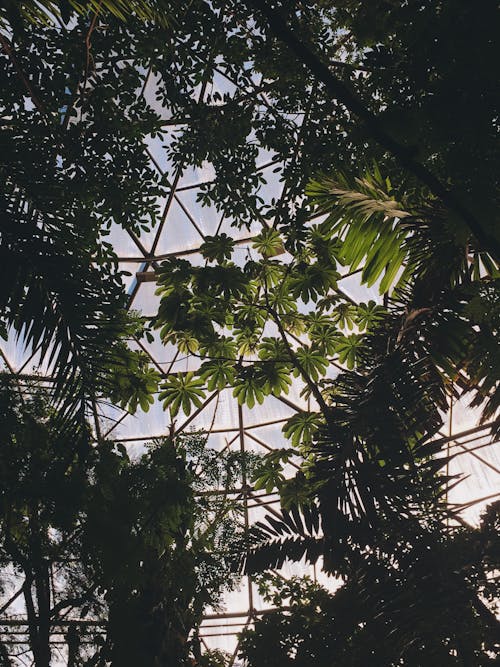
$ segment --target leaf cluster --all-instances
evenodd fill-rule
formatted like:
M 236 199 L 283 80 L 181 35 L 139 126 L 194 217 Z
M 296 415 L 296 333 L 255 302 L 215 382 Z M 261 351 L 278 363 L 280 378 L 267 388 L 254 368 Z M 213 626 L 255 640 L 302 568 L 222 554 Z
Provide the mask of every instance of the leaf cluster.
M 243 543 L 243 519 L 241 509 L 228 493 L 241 484 L 244 469 L 250 474 L 256 462 L 237 453 L 222 454 L 206 448 L 206 438 L 196 433 L 173 441 L 167 438 L 152 443 L 133 461 L 122 444 L 104 441 L 94 444 L 89 429 L 76 435 L 59 429 L 60 422 L 42 389 L 34 386 L 31 398 L 21 401 L 10 383 L 2 384 L 0 392 L 0 420 L 4 439 L 0 464 L 2 487 L 0 495 L 0 563 L 2 582 L 13 578 L 23 594 L 30 631 L 30 647 L 36 656 L 44 642 L 50 656 L 50 630 L 70 611 L 74 617 L 100 624 L 102 642 L 95 641 L 80 628 L 80 640 L 85 642 L 90 666 L 97 658 L 118 665 L 145 663 L 175 655 L 178 664 L 189 664 L 197 643 L 188 636 L 198 628 L 205 606 L 217 607 L 222 591 L 236 585 L 237 577 L 230 571 L 230 562 Z M 33 639 L 41 626 L 48 628 L 48 635 Z M 55 582 L 46 588 L 44 582 L 52 570 Z M 8 618 L 13 613 L 7 604 Z

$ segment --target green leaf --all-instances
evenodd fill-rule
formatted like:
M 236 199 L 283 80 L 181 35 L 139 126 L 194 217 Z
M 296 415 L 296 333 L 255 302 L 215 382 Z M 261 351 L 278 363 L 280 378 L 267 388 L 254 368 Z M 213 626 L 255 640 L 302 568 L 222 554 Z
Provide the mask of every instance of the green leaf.
M 259 473 L 260 473 L 255 479 L 253 485 L 255 490 L 259 490 L 264 489 L 268 494 L 273 492 L 276 488 L 278 491 L 285 480 L 281 465 L 274 463 L 268 462 L 266 466 L 260 468 Z
M 284 246 L 282 238 L 279 232 L 272 228 L 265 228 L 260 234 L 254 237 L 252 247 L 254 248 L 262 255 L 266 258 L 275 256 L 284 252 Z
M 331 213 L 322 227 L 328 228 L 330 235 L 337 235 L 341 242 L 336 254 L 353 271 L 363 264 L 362 281 L 370 286 L 382 277 L 380 293 L 388 292 L 395 284 L 402 284 L 409 276 L 409 271 L 397 277 L 409 256 L 409 252 L 406 241 L 411 229 L 411 215 L 404 207 L 392 197 L 391 186 L 388 179 L 383 179 L 376 165 L 372 173 L 366 172 L 364 176 L 351 182 L 340 172 L 335 178 L 323 178 L 310 182 L 307 192 L 318 211 Z
M 276 261 L 270 260 L 264 260 L 260 265 L 259 271 L 257 272 L 256 276 L 262 283 L 266 289 L 281 285 L 285 273 L 285 269 L 284 265 Z
M 203 257 L 210 262 L 216 262 L 220 264 L 223 264 L 225 260 L 229 260 L 231 258 L 234 247 L 234 240 L 230 238 L 227 234 L 223 233 L 216 236 L 206 236 L 204 242 L 200 247 L 200 251 Z
M 194 273 L 193 284 L 193 292 L 202 299 L 207 295 L 211 297 L 218 297 L 222 296 L 226 299 L 236 298 L 249 293 L 249 283 L 248 278 L 241 269 L 233 264 L 224 264 L 224 265 L 200 267 L 193 269 Z
M 349 370 L 353 370 L 364 348 L 363 334 L 350 334 L 352 335 L 339 337 L 336 344 L 336 351 L 339 356 L 339 362 L 346 365 Z
M 328 228 L 322 225 L 313 225 L 309 231 L 309 245 L 311 252 L 318 260 L 324 264 L 335 268 L 337 260 L 340 256 L 341 244 L 338 238 L 332 238 Z
M 268 297 L 269 304 L 278 314 L 282 315 L 297 312 L 297 304 L 296 300 L 290 292 L 289 289 L 289 281 L 283 281 L 281 285 L 271 291 Z
M 312 442 L 313 437 L 322 421 L 321 417 L 318 413 L 310 412 L 300 412 L 289 419 L 284 425 L 282 429 L 286 438 L 290 439 L 293 446 L 299 448 L 304 444 L 308 445 Z
M 199 343 L 197 339 L 188 331 L 183 331 L 175 334 L 175 342 L 180 352 L 184 354 L 192 354 L 197 352 L 199 348 Z
M 200 374 L 201 379 L 207 382 L 207 387 L 209 391 L 220 390 L 232 385 L 235 377 L 235 368 L 233 362 L 220 359 L 213 359 L 213 360 L 205 362 L 201 365 Z
M 237 347 L 235 342 L 231 339 L 227 337 L 221 337 L 206 341 L 200 347 L 201 356 L 206 357 L 236 360 L 237 352 Z
M 301 299 L 306 303 L 310 301 L 315 301 L 318 297 L 323 295 L 331 289 L 336 287 L 340 274 L 330 267 L 318 262 L 311 264 L 299 264 L 290 280 L 290 286 L 291 292 L 296 299 Z
M 255 470 L 252 479 L 253 485 L 255 490 L 265 489 L 266 493 L 270 493 L 277 489 L 279 490 L 285 479 L 283 471 L 283 464 L 287 463 L 291 457 L 295 452 L 290 449 L 279 449 L 268 453 L 264 456 Z
M 110 394 L 111 400 L 119 404 L 122 408 L 126 408 L 133 413 L 137 410 L 138 405 L 146 413 L 154 402 L 154 395 L 157 391 L 160 378 L 160 374 L 149 365 L 147 356 L 141 352 L 137 352 L 124 348 L 118 362 L 111 366 L 108 380 L 113 388 Z
M 264 360 L 285 361 L 290 358 L 287 346 L 281 338 L 266 337 L 262 339 L 259 348 L 258 355 L 260 359 Z
M 242 329 L 246 327 L 253 329 L 263 327 L 266 321 L 266 315 L 264 309 L 256 304 L 243 304 L 236 309 L 234 315 L 234 322 L 235 326 Z
M 323 376 L 328 367 L 329 363 L 321 351 L 312 347 L 300 347 L 295 352 L 296 356 L 300 364 L 302 369 L 313 382 L 317 382 L 321 376 Z M 297 376 L 301 373 L 297 368 L 293 373 Z
M 339 334 L 339 330 L 332 324 L 322 327 L 316 327 L 309 331 L 309 337 L 315 348 L 323 355 L 333 355 L 336 348 L 336 344 Z
M 360 331 L 369 330 L 383 319 L 385 313 L 387 312 L 384 307 L 377 305 L 375 301 L 371 300 L 366 304 L 361 302 L 356 309 L 355 321 Z
M 165 296 L 188 285 L 193 275 L 193 266 L 186 260 L 174 258 L 170 258 L 162 262 L 156 274 L 157 284 L 156 294 Z
M 236 332 L 236 342 L 239 354 L 243 356 L 250 355 L 256 352 L 260 339 L 261 332 L 252 328 L 245 328 L 244 330 Z
M 355 322 L 356 308 L 354 304 L 346 301 L 338 304 L 333 310 L 330 317 L 339 328 L 352 330 Z
M 170 12 L 164 7 L 160 9 L 157 3 L 149 0 L 35 0 L 24 0 L 18 3 L 19 7 L 15 7 L 16 14 L 12 10 L 8 15 L 8 19 L 12 20 L 15 15 L 18 19 L 22 18 L 36 25 L 45 26 L 56 22 L 61 17 L 66 23 L 71 17 L 70 9 L 77 14 L 84 15 L 94 13 L 98 15 L 109 13 L 118 19 L 125 22 L 129 16 L 134 16 L 141 21 L 146 22 L 152 21 L 164 27 L 170 26 L 172 19 Z M 4 16 L 0 13 L 0 27 L 5 28 L 6 24 Z
M 236 380 L 233 395 L 238 400 L 238 404 L 242 405 L 246 404 L 249 408 L 253 408 L 256 402 L 262 404 L 266 394 L 270 392 L 264 387 L 265 379 L 257 373 L 255 367 L 245 367 Z
M 291 367 L 285 364 L 269 361 L 258 365 L 257 366 L 256 372 L 265 394 L 272 394 L 279 397 L 282 394 L 288 394 L 292 382 L 291 375 Z
M 193 405 L 199 409 L 207 395 L 203 389 L 204 385 L 204 381 L 196 377 L 193 372 L 188 372 L 169 376 L 167 380 L 161 386 L 160 398 L 163 402 L 164 409 L 169 408 L 172 419 L 178 414 L 181 407 L 186 416 L 190 416 Z

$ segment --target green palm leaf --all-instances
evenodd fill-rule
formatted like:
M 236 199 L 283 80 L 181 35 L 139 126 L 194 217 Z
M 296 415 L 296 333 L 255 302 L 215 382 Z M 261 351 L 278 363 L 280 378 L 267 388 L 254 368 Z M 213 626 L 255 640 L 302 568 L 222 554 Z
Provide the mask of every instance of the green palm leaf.
M 408 259 L 408 254 L 405 243 L 411 227 L 402 221 L 412 218 L 405 206 L 394 199 L 390 179 L 383 179 L 376 165 L 372 173 L 366 172 L 364 176 L 351 182 L 340 172 L 335 178 L 324 177 L 310 182 L 306 191 L 319 212 L 328 212 L 329 216 L 323 224 L 331 236 L 337 235 L 341 241 L 338 252 L 341 260 L 354 271 L 363 264 L 362 279 L 369 287 L 381 279 L 380 291 L 384 293 L 396 283 L 402 283 L 408 274 L 409 270 L 396 280 Z
M 126 311 L 125 295 L 120 274 L 114 264 L 114 256 L 101 247 L 101 260 L 96 262 L 96 244 L 90 242 L 77 217 L 69 210 L 66 217 L 41 211 L 12 185 L 6 182 L 0 201 L 0 207 L 4 212 L 0 246 L 0 262 L 3 288 L 0 297 L 0 307 L 6 327 L 12 329 L 20 342 L 31 353 L 37 352 L 40 365 L 44 364 L 46 372 L 52 379 L 52 397 L 67 424 L 83 424 L 87 408 L 97 397 L 114 395 L 117 402 L 132 403 L 133 410 L 139 403 L 146 407 L 148 387 L 153 388 L 157 379 L 137 352 L 127 349 L 126 340 L 138 332 L 138 324 Z
M 123 21 L 133 16 L 142 21 L 149 21 L 164 25 L 170 24 L 171 3 L 163 0 L 29 0 L 7 0 L 0 10 L 0 29 L 4 29 L 9 25 L 13 29 L 23 21 L 38 24 L 50 24 L 60 17 L 66 22 L 73 11 L 78 14 L 104 14 L 108 13 Z

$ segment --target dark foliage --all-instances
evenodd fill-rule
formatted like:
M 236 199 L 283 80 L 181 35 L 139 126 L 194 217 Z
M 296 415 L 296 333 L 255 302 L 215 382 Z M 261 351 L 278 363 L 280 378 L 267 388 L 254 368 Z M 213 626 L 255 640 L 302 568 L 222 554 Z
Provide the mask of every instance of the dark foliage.
M 492 555 L 497 537 L 492 540 L 492 524 L 498 521 L 498 503 L 488 508 L 478 529 L 462 529 L 451 539 L 444 539 L 437 551 L 424 544 L 408 553 L 406 559 L 398 565 L 378 561 L 376 556 L 351 561 L 349 578 L 333 594 L 306 579 L 293 579 L 289 582 L 267 575 L 261 578 L 262 591 L 273 606 L 285 608 L 265 615 L 255 623 L 255 629 L 243 633 L 241 651 L 249 667 L 304 667 L 313 663 L 321 667 L 334 666 L 363 667 L 368 664 L 386 667 L 401 665 L 416 667 L 423 665 L 496 665 L 500 642 L 495 617 L 471 591 L 478 587 L 488 599 L 499 598 L 497 567 L 499 557 Z
M 122 444 L 110 442 L 93 443 L 90 432 L 60 433 L 57 416 L 34 386 L 32 397 L 21 401 L 11 387 L 3 386 L 0 392 L 0 427 L 3 438 L 0 459 L 0 551 L 1 583 L 5 590 L 15 590 L 2 609 L 2 619 L 7 625 L 15 618 L 16 598 L 24 599 L 27 644 L 37 667 L 48 667 L 54 658 L 54 634 L 68 618 L 75 619 L 68 641 L 80 665 L 157 665 L 173 659 L 176 665 L 211 664 L 209 657 L 202 660 L 196 635 L 206 605 L 216 606 L 222 591 L 236 585 L 236 578 L 230 572 L 230 561 L 243 544 L 243 522 L 238 505 L 225 497 L 202 494 L 215 485 L 231 487 L 241 478 L 243 461 L 240 454 L 216 456 L 198 435 L 156 442 L 134 461 L 129 458 Z M 24 646 L 3 628 L 4 654 L 14 658 Z

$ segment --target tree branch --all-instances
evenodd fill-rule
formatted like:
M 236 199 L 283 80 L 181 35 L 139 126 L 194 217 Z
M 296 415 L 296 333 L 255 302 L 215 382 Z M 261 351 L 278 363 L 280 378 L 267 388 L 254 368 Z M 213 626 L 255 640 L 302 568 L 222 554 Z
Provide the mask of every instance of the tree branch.
M 14 593 L 0 609 L 0 615 L 2 615 L 10 606 L 23 592 L 23 587 L 21 587 Z
M 71 118 L 71 114 L 79 97 L 83 98 L 84 97 L 87 84 L 91 57 L 91 37 L 97 23 L 98 14 L 101 4 L 94 14 L 84 40 L 85 50 L 85 64 L 83 74 L 83 81 L 80 79 L 74 92 L 73 98 L 67 109 L 64 117 L 63 126 L 64 130 L 67 130 Z
M 31 83 L 24 73 L 19 63 L 14 49 L 10 41 L 0 32 L 0 43 L 2 46 L 4 51 L 10 60 L 30 98 L 37 109 L 41 114 L 45 114 L 45 108 L 39 97 L 36 93 Z
M 271 33 L 288 47 L 292 52 L 325 86 L 332 98 L 336 99 L 363 122 L 366 135 L 373 139 L 395 157 L 399 163 L 415 176 L 452 211 L 462 218 L 479 241 L 496 259 L 500 259 L 500 242 L 483 228 L 481 224 L 466 206 L 465 207 L 455 193 L 451 191 L 428 169 L 413 157 L 412 150 L 398 143 L 384 128 L 381 122 L 347 86 L 331 72 L 329 68 L 313 50 L 310 46 L 297 37 L 276 10 L 272 8 L 267 0 L 245 0 L 248 6 L 258 10 L 266 19 Z
M 275 323 L 282 339 L 287 348 L 290 359 L 300 373 L 306 383 L 311 391 L 326 420 L 328 420 L 329 409 L 317 385 L 309 376 L 303 367 L 300 361 L 290 345 L 281 321 L 277 312 L 270 306 L 266 288 L 265 296 L 267 308 Z
M 52 618 L 57 617 L 62 610 L 69 608 L 79 607 L 89 600 L 91 595 L 93 591 L 93 586 L 92 590 L 88 590 L 82 595 L 66 599 L 61 601 L 54 605 L 50 611 L 50 615 Z

